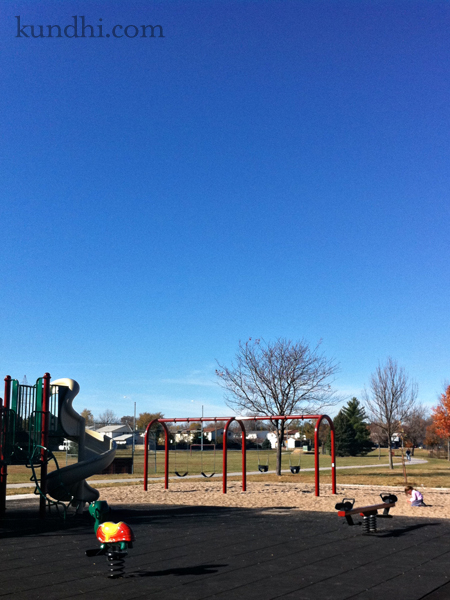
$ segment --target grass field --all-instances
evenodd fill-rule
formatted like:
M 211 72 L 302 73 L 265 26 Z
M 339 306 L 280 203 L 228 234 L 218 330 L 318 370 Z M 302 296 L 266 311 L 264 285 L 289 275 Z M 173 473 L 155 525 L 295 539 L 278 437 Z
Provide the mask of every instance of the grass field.
M 337 484 L 344 484 L 402 486 L 405 482 L 400 456 L 394 456 L 394 471 L 385 466 L 376 467 L 388 463 L 388 451 L 382 449 L 380 459 L 377 451 L 363 457 L 346 457 L 337 459 Z M 417 486 L 450 488 L 450 463 L 446 460 L 429 458 L 427 451 L 416 450 L 415 457 L 427 460 L 425 464 L 406 464 L 407 483 Z M 215 455 L 211 450 L 203 452 L 176 451 L 170 453 L 169 470 L 172 477 L 177 470 L 180 474 L 187 472 L 191 475 L 198 475 L 203 471 L 207 474 L 215 473 L 214 481 L 222 475 L 222 451 L 217 451 Z M 301 470 L 297 476 L 287 473 L 279 477 L 272 474 L 261 474 L 248 476 L 248 480 L 314 483 L 314 471 L 303 471 L 314 466 L 314 454 L 300 454 Z M 275 451 L 256 452 L 248 450 L 247 455 L 247 472 L 258 471 L 258 459 L 262 465 L 269 463 L 269 469 L 274 471 L 276 464 Z M 94 475 L 95 480 L 105 479 L 105 485 L 108 479 L 126 479 L 143 477 L 143 450 L 139 447 L 135 452 L 134 475 Z M 31 471 L 23 465 L 10 465 L 8 469 L 8 484 L 30 482 L 30 490 L 33 486 L 30 481 Z M 149 456 L 149 479 L 164 476 L 164 451 L 159 451 Z M 237 450 L 228 450 L 228 473 L 241 473 L 241 452 Z M 289 470 L 290 458 L 293 465 L 298 465 L 299 455 L 287 452 L 283 454 L 282 468 Z M 62 452 L 55 452 L 60 467 L 76 462 L 76 457 L 68 457 Z M 330 456 L 320 454 L 320 467 L 331 467 Z M 320 477 L 322 483 L 331 482 L 330 472 L 324 471 Z M 339 467 L 374 465 L 370 468 L 340 469 Z M 16 490 L 10 488 L 7 493 L 25 493 L 29 488 Z M 119 451 L 116 456 L 131 456 L 131 451 Z M 49 470 L 54 469 L 54 463 L 49 463 Z

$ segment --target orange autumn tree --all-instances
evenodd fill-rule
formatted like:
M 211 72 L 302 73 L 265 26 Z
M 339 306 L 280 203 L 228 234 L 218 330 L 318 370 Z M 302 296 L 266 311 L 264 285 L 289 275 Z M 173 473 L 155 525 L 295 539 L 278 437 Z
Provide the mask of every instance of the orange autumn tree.
M 432 416 L 434 429 L 437 435 L 443 438 L 447 438 L 448 446 L 448 459 L 450 462 L 450 384 L 441 396 L 437 406 L 432 408 Z

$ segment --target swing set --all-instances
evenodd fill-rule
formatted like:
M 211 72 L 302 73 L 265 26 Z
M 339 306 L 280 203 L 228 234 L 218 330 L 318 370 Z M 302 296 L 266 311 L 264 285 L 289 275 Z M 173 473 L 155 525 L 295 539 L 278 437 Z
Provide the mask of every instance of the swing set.
M 268 421 L 315 420 L 315 442 L 314 446 L 315 464 L 315 495 L 320 496 L 319 453 L 319 429 L 323 420 L 327 421 L 330 427 L 331 447 L 331 472 L 332 494 L 336 494 L 335 431 L 333 423 L 329 415 L 279 415 L 269 417 L 265 416 L 257 417 L 240 417 L 218 418 L 222 421 L 226 421 L 223 433 L 223 455 L 222 484 L 223 494 L 227 493 L 227 440 L 229 427 L 233 422 L 237 422 L 241 428 L 242 450 L 242 491 L 246 491 L 246 436 L 245 421 Z M 214 421 L 216 425 L 216 439 L 217 437 L 217 417 L 210 418 L 203 417 L 199 418 L 162 418 L 152 420 L 147 426 L 145 434 L 144 471 L 144 491 L 148 491 L 148 455 L 150 430 L 155 423 L 162 424 L 165 436 L 165 470 L 164 485 L 165 489 L 169 489 L 169 441 L 170 433 L 166 423 L 178 423 L 209 422 Z M 202 476 L 209 478 L 216 474 L 216 448 L 214 448 L 214 467 L 211 475 L 207 475 L 203 467 L 203 451 L 201 455 L 201 468 Z M 261 462 L 258 454 L 258 468 L 260 472 L 267 472 L 269 468 L 269 456 L 265 465 Z M 184 473 L 177 469 L 176 462 L 176 445 L 175 447 L 175 474 L 179 477 L 185 477 L 189 473 L 188 465 Z M 300 456 L 297 464 L 293 464 L 290 458 L 290 469 L 293 474 L 298 474 L 300 470 Z M 186 452 L 187 461 L 190 455 Z
M 212 478 L 216 473 L 216 457 L 217 435 L 217 418 L 214 419 L 215 424 L 214 431 L 214 444 L 205 444 L 202 439 L 201 443 L 190 444 L 189 449 L 189 453 L 186 453 L 186 470 L 183 472 L 177 468 L 177 447 L 176 436 L 184 434 L 192 435 L 192 433 L 198 433 L 191 430 L 180 430 L 176 432 L 174 454 L 174 461 L 175 465 L 174 472 L 177 477 L 183 478 L 187 476 L 189 472 L 189 456 L 192 456 L 192 452 L 193 448 L 200 448 L 201 475 L 206 478 Z M 213 448 L 213 467 L 212 472 L 208 475 L 203 463 L 204 448 Z

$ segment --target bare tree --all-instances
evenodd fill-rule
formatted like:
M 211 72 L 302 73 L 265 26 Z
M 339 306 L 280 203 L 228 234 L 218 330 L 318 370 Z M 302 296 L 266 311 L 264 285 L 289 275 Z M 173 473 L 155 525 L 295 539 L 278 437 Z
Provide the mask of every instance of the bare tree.
M 101 423 L 106 426 L 107 425 L 114 424 L 118 422 L 118 418 L 117 417 L 113 411 L 109 409 L 107 409 L 102 413 L 100 414 L 98 418 L 98 422 Z
M 417 405 L 411 412 L 403 424 L 403 428 L 404 438 L 406 442 L 412 445 L 412 455 L 413 457 L 415 448 L 424 443 L 426 435 L 426 429 L 430 422 L 430 418 L 425 407 L 422 405 Z
M 370 438 L 374 444 L 375 443 L 378 447 L 378 455 L 379 461 L 381 458 L 381 443 L 385 443 L 389 446 L 387 439 L 386 432 L 376 423 L 369 423 L 368 428 L 369 426 Z
M 218 363 L 219 367 L 216 371 L 222 386 L 227 390 L 226 401 L 227 405 L 241 414 L 246 411 L 250 411 L 254 414 L 270 417 L 281 415 L 317 413 L 322 407 L 334 404 L 339 400 L 331 386 L 330 378 L 336 374 L 338 367 L 334 361 L 327 358 L 319 352 L 320 342 L 313 350 L 305 340 L 294 342 L 280 338 L 273 343 L 258 339 L 254 340 L 250 339 L 244 344 L 239 341 L 239 348 L 236 354 L 235 363 L 229 368 Z M 277 474 L 281 475 L 281 453 L 286 421 L 272 421 L 277 437 Z
M 393 469 L 392 453 L 390 449 L 393 434 L 401 428 L 403 423 L 411 414 L 415 406 L 417 395 L 417 385 L 411 381 L 403 368 L 399 367 L 395 360 L 389 357 L 383 367 L 380 363 L 371 377 L 369 392 L 364 389 L 364 398 L 371 421 L 384 431 L 388 440 L 390 469 Z
M 120 422 L 125 425 L 128 425 L 132 431 L 134 424 L 135 420 L 134 416 L 129 415 L 125 415 L 120 418 Z

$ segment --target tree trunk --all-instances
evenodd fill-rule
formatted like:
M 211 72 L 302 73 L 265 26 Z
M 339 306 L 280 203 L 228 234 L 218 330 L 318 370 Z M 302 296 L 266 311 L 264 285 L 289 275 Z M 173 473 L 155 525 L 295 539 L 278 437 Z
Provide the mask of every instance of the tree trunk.
M 278 439 L 277 450 L 276 473 L 279 477 L 281 475 L 282 457 L 282 447 L 284 435 L 284 422 L 277 422 L 280 423 L 280 427 L 276 429 L 277 435 L 277 441 Z
M 276 465 L 276 473 L 279 477 L 281 474 L 281 469 L 282 451 L 282 447 L 281 432 L 279 429 L 277 432 L 277 441 L 278 439 L 277 447 L 277 451 L 276 458 L 277 456 Z
M 390 429 L 388 429 L 387 432 L 388 443 L 389 463 L 389 469 L 392 470 L 394 469 L 393 461 L 392 448 L 392 434 Z

